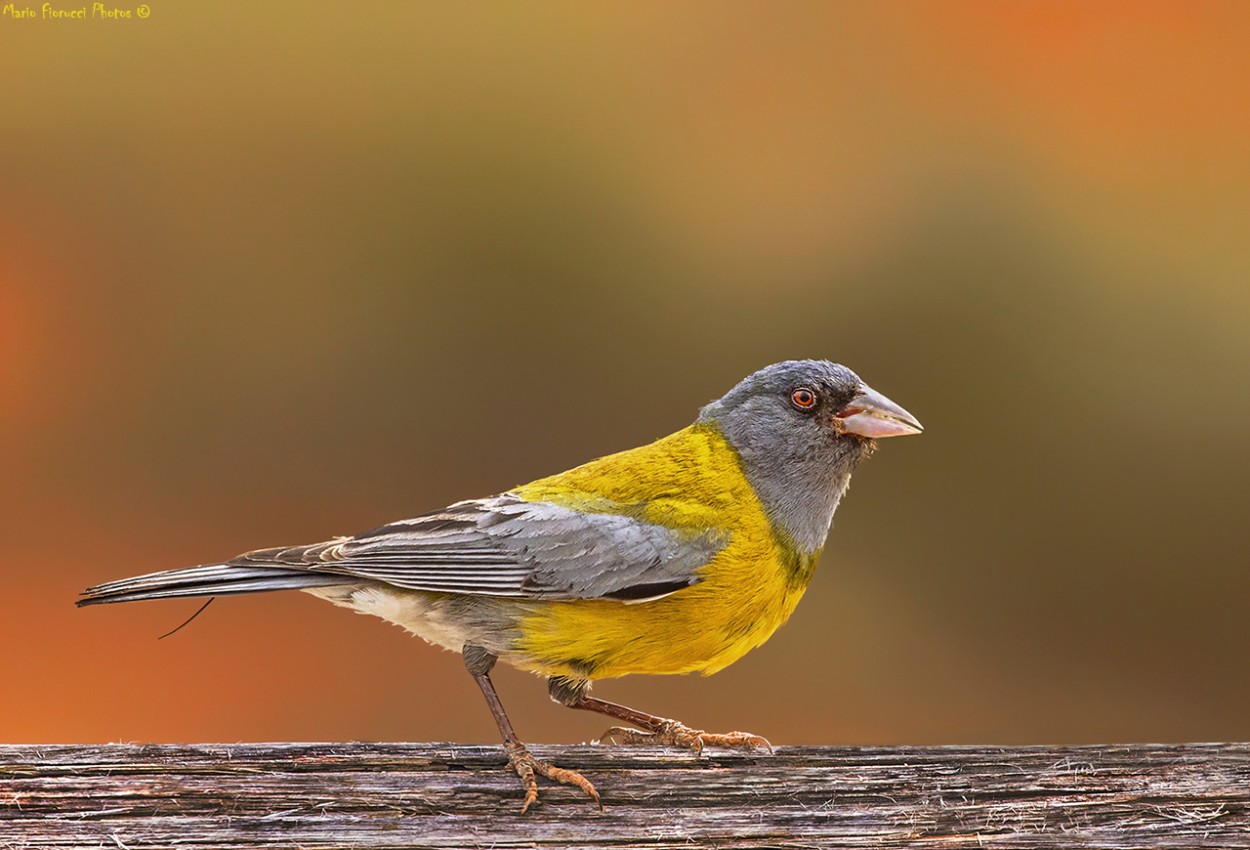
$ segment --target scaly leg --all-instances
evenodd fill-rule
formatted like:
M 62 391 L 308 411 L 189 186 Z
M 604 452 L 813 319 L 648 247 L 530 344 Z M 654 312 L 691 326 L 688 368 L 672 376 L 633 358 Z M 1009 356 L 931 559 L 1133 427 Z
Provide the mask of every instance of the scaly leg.
M 549 692 L 553 700 L 573 709 L 593 711 L 626 722 L 645 731 L 616 726 L 606 731 L 601 739 L 623 744 L 661 744 L 688 748 L 699 754 L 706 745 L 750 750 L 765 748 L 772 752 L 772 745 L 763 737 L 745 732 L 713 733 L 693 729 L 677 721 L 658 717 L 617 704 L 589 696 L 589 681 L 556 676 L 548 680 Z
M 502 737 L 505 751 L 508 756 L 509 765 L 521 779 L 526 791 L 526 796 L 521 812 L 525 813 L 538 797 L 537 774 L 558 782 L 578 787 L 594 800 L 602 811 L 603 806 L 593 785 L 579 773 L 561 768 L 535 758 L 517 737 L 488 675 L 497 657 L 478 646 L 466 644 L 462 650 L 466 667 L 482 691 Z

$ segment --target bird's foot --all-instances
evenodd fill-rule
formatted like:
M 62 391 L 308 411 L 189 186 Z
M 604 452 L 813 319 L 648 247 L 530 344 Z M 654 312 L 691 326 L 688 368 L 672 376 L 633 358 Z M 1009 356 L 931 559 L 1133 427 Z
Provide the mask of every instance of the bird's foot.
M 540 775 L 557 782 L 578 787 L 595 801 L 602 812 L 603 806 L 598 793 L 591 782 L 579 773 L 559 767 L 537 759 L 520 743 L 505 743 L 505 750 L 508 756 L 509 765 L 520 777 L 526 792 L 526 797 L 521 811 L 523 815 L 538 798 L 538 788 L 536 776 Z
M 611 743 L 627 745 L 664 745 L 682 747 L 692 750 L 696 755 L 701 754 L 705 746 L 710 746 L 749 750 L 766 749 L 772 754 L 772 745 L 763 737 L 746 732 L 713 733 L 693 729 L 677 721 L 664 720 L 655 731 L 645 732 L 620 726 L 609 728 L 600 739 L 600 743 Z

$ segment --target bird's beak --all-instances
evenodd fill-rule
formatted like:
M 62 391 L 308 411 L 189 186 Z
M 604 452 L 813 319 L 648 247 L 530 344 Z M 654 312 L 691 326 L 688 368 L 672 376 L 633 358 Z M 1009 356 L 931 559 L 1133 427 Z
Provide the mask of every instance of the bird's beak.
M 835 425 L 841 433 L 849 433 L 868 438 L 881 438 L 917 434 L 924 429 L 910 413 L 881 394 L 862 384 L 859 394 L 835 414 Z

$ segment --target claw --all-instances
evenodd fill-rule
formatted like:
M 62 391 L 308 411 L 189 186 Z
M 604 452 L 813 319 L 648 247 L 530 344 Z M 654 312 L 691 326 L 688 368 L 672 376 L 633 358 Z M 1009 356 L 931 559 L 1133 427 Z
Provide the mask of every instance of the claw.
M 676 721 L 665 720 L 656 731 L 646 732 L 619 726 L 611 727 L 598 739 L 602 743 L 613 743 L 625 745 L 663 745 L 683 747 L 691 750 L 697 755 L 701 755 L 705 746 L 752 750 L 763 748 L 771 754 L 773 750 L 771 743 L 763 737 L 746 732 L 712 733 L 693 729 Z
M 593 799 L 600 811 L 604 810 L 600 797 L 592 783 L 579 773 L 559 767 L 537 759 L 521 744 L 505 744 L 505 749 L 508 755 L 509 765 L 519 776 L 526 791 L 525 800 L 521 810 L 522 815 L 538 800 L 538 787 L 536 775 L 541 775 L 559 783 L 576 786 Z

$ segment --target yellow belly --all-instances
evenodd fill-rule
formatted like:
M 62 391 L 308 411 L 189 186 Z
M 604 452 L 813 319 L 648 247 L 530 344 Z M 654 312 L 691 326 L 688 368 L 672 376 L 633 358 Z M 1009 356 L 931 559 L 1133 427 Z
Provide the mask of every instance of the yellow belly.
M 697 530 L 717 529 L 728 535 L 728 543 L 700 573 L 700 582 L 656 601 L 632 603 L 609 600 L 573 600 L 524 603 L 512 664 L 547 674 L 603 678 L 634 674 L 716 673 L 762 643 L 790 616 L 803 593 L 817 555 L 802 556 L 775 533 L 742 470 L 737 454 L 714 429 L 696 425 L 647 446 L 604 458 L 565 473 L 516 489 L 520 497 L 603 511 L 605 501 L 634 516 L 674 528 Z

